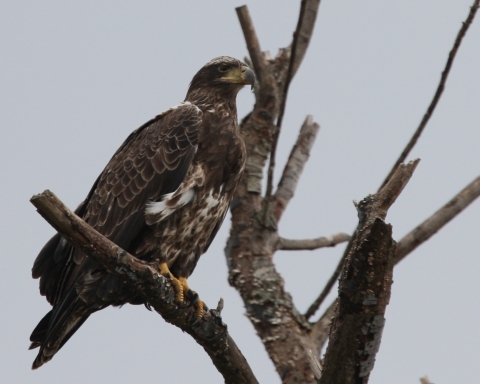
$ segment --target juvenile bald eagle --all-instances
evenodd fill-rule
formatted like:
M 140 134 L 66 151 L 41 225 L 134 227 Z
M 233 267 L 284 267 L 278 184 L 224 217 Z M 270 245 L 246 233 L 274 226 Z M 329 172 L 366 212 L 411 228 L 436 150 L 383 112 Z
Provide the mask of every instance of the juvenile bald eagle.
M 152 262 L 158 259 L 160 273 L 171 277 L 178 302 L 184 301 L 185 295 L 194 295 L 188 286 L 187 281 L 202 254 L 206 252 L 222 223 L 243 170 L 246 157 L 245 147 L 239 133 L 236 108 L 236 94 L 246 84 L 254 84 L 255 74 L 244 63 L 229 57 L 218 57 L 209 62 L 193 77 L 184 102 L 165 111 L 133 132 L 119 148 L 96 181 L 87 197 L 75 212 L 91 226 L 121 247 L 140 259 Z M 30 338 L 30 349 L 41 347 L 31 369 L 36 369 L 50 360 L 91 314 L 110 305 L 119 306 L 126 303 L 145 304 L 143 298 L 130 289 L 121 279 L 108 273 L 104 267 L 67 242 L 60 234 L 56 234 L 44 247 L 36 258 L 32 271 L 33 278 L 40 278 L 40 292 L 53 307 L 38 324 Z M 195 304 L 197 316 L 202 317 L 204 304 L 198 299 Z

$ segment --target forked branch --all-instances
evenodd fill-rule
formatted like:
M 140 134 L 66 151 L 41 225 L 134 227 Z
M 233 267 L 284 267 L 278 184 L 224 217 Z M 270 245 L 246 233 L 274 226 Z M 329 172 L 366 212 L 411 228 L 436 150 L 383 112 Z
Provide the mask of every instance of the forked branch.
M 206 312 L 200 321 L 196 321 L 194 307 L 180 308 L 175 304 L 175 294 L 171 282 L 159 273 L 157 268 L 136 258 L 125 251 L 96 231 L 71 211 L 51 192 L 47 190 L 41 194 L 32 196 L 31 201 L 38 211 L 59 233 L 89 256 L 105 266 L 109 272 L 121 278 L 133 288 L 168 322 L 180 328 L 185 332 L 191 335 L 205 350 L 211 358 L 218 371 L 223 375 L 226 383 L 234 384 L 239 383 L 258 383 L 246 360 L 227 331 L 227 327 L 222 321 L 217 310 Z

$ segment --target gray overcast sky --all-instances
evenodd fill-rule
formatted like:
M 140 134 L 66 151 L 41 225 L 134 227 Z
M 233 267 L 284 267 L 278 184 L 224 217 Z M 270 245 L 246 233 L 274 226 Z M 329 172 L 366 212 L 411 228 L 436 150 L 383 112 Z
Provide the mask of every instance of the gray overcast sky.
M 5 383 L 189 383 L 222 383 L 222 379 L 202 349 L 189 337 L 143 307 L 110 308 L 92 316 L 54 358 L 37 372 L 29 370 L 37 351 L 27 351 L 29 334 L 50 306 L 38 292 L 38 282 L 29 276 L 36 254 L 54 232 L 29 203 L 30 196 L 49 188 L 73 209 L 83 199 L 110 157 L 130 132 L 160 112 L 183 100 L 190 79 L 204 63 L 220 54 L 243 58 L 247 52 L 234 8 L 242 3 L 231 1 L 156 1 L 137 2 L 91 1 L 74 2 L 34 1 L 3 2 L 0 17 L 0 118 L 2 274 L 0 280 L 1 316 L 0 382 Z M 305 115 L 312 114 L 322 127 L 295 199 L 281 221 L 280 234 L 290 238 L 306 238 L 353 230 L 357 221 L 352 199 L 360 199 L 377 188 L 419 122 L 433 94 L 455 36 L 473 0 L 341 1 L 323 0 L 310 49 L 291 88 L 277 162 L 283 164 Z M 479 328 L 480 202 L 475 203 L 395 269 L 393 291 L 381 348 L 370 382 L 395 384 L 418 383 L 418 378 L 427 373 L 435 383 L 475 383 L 480 375 Z M 476 20 L 460 49 L 443 98 L 412 156 L 423 159 L 408 186 L 390 211 L 387 221 L 392 225 L 397 240 L 442 205 L 480 173 L 480 20 Z M 281 382 L 244 312 L 238 293 L 227 284 L 227 270 L 223 250 L 230 223 L 227 219 L 209 252 L 204 255 L 190 281 L 208 305 L 215 306 L 220 296 L 225 297 L 224 319 L 261 383 Z M 312 252 L 276 253 L 275 261 L 298 308 L 304 311 L 324 286 L 344 248 L 340 247 Z M 248 3 L 263 49 L 273 53 L 289 44 L 297 19 L 299 1 L 254 1 Z M 238 97 L 239 117 L 248 112 L 254 100 L 250 91 L 244 89 Z

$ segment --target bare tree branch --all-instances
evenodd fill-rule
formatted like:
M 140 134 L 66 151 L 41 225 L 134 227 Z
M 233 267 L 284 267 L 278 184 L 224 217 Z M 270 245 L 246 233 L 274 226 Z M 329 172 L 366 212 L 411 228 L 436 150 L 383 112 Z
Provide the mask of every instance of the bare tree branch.
M 307 359 L 314 376 L 314 379 L 318 381 L 321 377 L 321 364 L 319 360 L 318 356 L 314 355 L 312 351 L 310 349 L 306 354 Z
M 283 121 L 283 117 L 285 112 L 289 87 L 294 73 L 294 67 L 298 68 L 306 52 L 313 30 L 320 1 L 318 0 L 302 0 L 298 22 L 291 47 L 290 58 L 288 66 L 287 75 L 284 83 L 283 92 L 281 95 L 279 112 L 276 124 L 277 129 L 274 134 L 270 156 L 270 161 L 268 169 L 265 200 L 268 207 L 271 203 L 271 197 L 273 186 L 273 175 L 275 166 L 276 150 L 279 136 Z M 265 208 L 265 215 L 268 215 L 269 209 Z M 298 43 L 301 38 L 302 40 L 301 44 Z M 302 55 L 299 58 L 298 54 Z
M 247 6 L 244 5 L 236 8 L 237 15 L 240 22 L 247 46 L 252 63 L 258 80 L 261 84 L 265 81 L 266 65 L 264 56 L 261 50 L 259 41 Z
M 293 197 L 304 167 L 308 159 L 315 140 L 320 127 L 317 123 L 313 121 L 313 117 L 308 114 L 301 128 L 296 142 L 291 152 L 278 185 L 277 191 L 274 196 L 275 201 L 274 214 L 277 221 L 279 221 L 281 216 L 289 202 Z
M 261 192 L 263 170 L 271 150 L 277 128 L 274 123 L 277 119 L 286 77 L 289 60 L 288 50 L 282 49 L 274 60 L 266 60 L 266 78 L 256 90 L 256 102 L 253 110 L 241 123 L 241 131 L 247 150 L 247 161 L 244 173 L 235 193 L 231 206 L 232 224 L 230 235 L 225 250 L 229 272 L 229 282 L 240 294 L 245 304 L 247 315 L 259 336 L 284 383 L 314 383 L 315 379 L 307 355 L 310 351 L 318 356 L 318 350 L 306 332 L 310 326 L 295 308 L 291 295 L 285 291 L 283 279 L 276 269 L 272 259 L 278 239 L 275 220 L 270 199 L 262 199 Z
M 324 237 L 321 237 L 314 239 L 292 240 L 279 237 L 276 249 L 279 250 L 314 250 L 325 247 L 332 247 L 338 244 L 348 241 L 351 237 L 345 233 L 339 233 Z
M 368 207 L 369 209 L 373 209 L 378 212 L 379 217 L 383 220 L 386 218 L 387 212 L 390 207 L 396 200 L 410 179 L 420 160 L 421 159 L 416 159 L 406 164 L 400 164 L 397 168 L 395 172 L 385 185 L 377 192 L 378 199 L 375 200 L 373 205 Z
M 206 312 L 199 322 L 196 319 L 194 307 L 180 308 L 175 304 L 175 293 L 169 279 L 159 274 L 158 269 L 152 264 L 141 261 L 125 251 L 96 231 L 71 211 L 51 192 L 47 190 L 41 194 L 33 196 L 30 200 L 40 213 L 59 233 L 89 256 L 104 265 L 110 273 L 120 277 L 138 291 L 153 308 L 168 322 L 173 324 L 192 336 L 205 350 L 211 358 L 218 371 L 223 375 L 225 382 L 233 384 L 242 383 L 258 383 L 246 360 L 227 331 L 227 326 L 223 322 L 218 311 L 212 311 Z
M 332 320 L 334 316 L 336 308 L 337 303 L 336 299 L 327 309 L 319 320 L 312 325 L 311 328 L 310 336 L 317 346 L 317 347 L 320 352 L 323 348 L 329 337 L 331 326 Z
M 470 25 L 473 21 L 480 4 L 480 0 L 475 0 L 471 8 L 468 16 L 457 35 L 453 47 L 450 52 L 448 59 L 435 94 L 419 126 L 416 131 L 382 184 L 381 188 L 388 182 L 392 175 L 396 170 L 399 164 L 403 162 L 413 148 L 433 113 L 445 87 L 446 82 L 455 57 L 463 38 L 466 34 Z M 396 263 L 403 259 L 406 255 L 418 246 L 422 242 L 426 240 L 445 224 L 455 216 L 457 212 L 432 232 L 423 240 L 418 242 L 412 249 L 407 250 L 406 243 L 406 237 L 399 242 L 396 259 Z M 338 278 L 340 272 L 337 268 L 320 295 L 328 295 L 329 291 L 325 293 L 326 289 L 334 286 L 329 283 Z M 426 227 L 427 221 L 412 231 L 409 235 L 419 235 Z M 353 235 L 344 253 L 344 259 L 349 251 L 354 238 Z M 409 246 L 413 246 L 414 243 L 411 237 L 408 241 Z M 428 225 L 432 224 L 431 220 Z M 319 297 L 315 302 L 321 298 Z M 465 207 L 469 204 L 468 202 Z
M 320 4 L 320 0 L 308 0 L 304 2 L 304 5 L 302 1 L 303 11 L 302 21 L 295 33 L 297 34 L 296 41 L 296 51 L 291 71 L 291 76 L 290 81 L 294 77 L 304 57 L 312 36 Z
M 455 57 L 463 38 L 466 34 L 470 25 L 473 21 L 480 4 L 480 0 L 475 0 L 471 8 L 468 16 L 465 22 L 462 23 L 462 27 L 458 33 L 448 59 L 435 94 L 419 126 L 409 142 L 385 179 L 380 188 L 381 189 L 390 179 L 397 168 L 406 158 L 416 143 L 427 123 L 432 115 L 445 87 L 446 82 Z M 329 283 L 338 278 L 340 272 L 337 268 L 322 292 L 321 295 L 324 295 L 328 287 L 334 287 Z M 353 235 L 344 253 L 343 259 L 345 258 L 349 251 L 354 240 L 354 235 Z M 407 251 L 402 257 L 397 256 L 396 262 L 398 262 L 409 253 Z M 398 249 L 403 253 L 403 245 Z M 316 301 L 317 302 L 319 300 L 320 296 Z M 311 307 L 313 309 L 313 303 Z
M 340 276 L 344 262 L 348 255 L 355 240 L 356 232 L 350 238 L 349 243 L 346 248 L 343 255 L 338 264 L 334 272 L 317 298 L 310 306 L 305 314 L 305 318 L 308 320 L 311 316 L 313 316 L 328 295 Z M 411 162 L 407 165 L 402 165 L 402 167 L 406 169 L 402 173 L 403 177 L 402 179 L 396 178 L 394 181 L 392 178 L 392 185 L 385 191 L 395 190 L 396 192 L 395 196 L 399 195 L 411 176 L 419 161 L 419 158 L 413 162 Z M 388 209 L 394 202 L 388 199 L 378 199 L 387 205 L 380 207 L 375 207 L 378 211 L 380 213 L 385 216 L 380 218 L 384 219 Z M 384 187 L 378 192 L 379 196 L 383 193 Z
M 408 182 L 419 161 L 418 159 L 405 165 L 401 164 L 390 180 L 377 194 L 368 196 L 357 204 L 359 223 L 356 239 L 346 260 L 339 286 L 339 300 L 324 361 L 322 376 L 319 382 L 323 384 L 338 383 L 350 384 L 359 383 L 367 384 L 370 373 L 373 368 L 376 355 L 379 349 L 385 320 L 384 314 L 390 298 L 395 252 L 395 243 L 391 236 L 391 226 L 384 222 L 389 207 L 393 204 Z
M 426 241 L 439 230 L 461 212 L 480 195 L 480 177 L 478 177 L 468 185 L 452 199 L 430 217 L 406 235 L 398 242 L 395 263 L 398 263 L 421 244 Z
M 462 26 L 458 33 L 453 46 L 451 50 L 445 67 L 442 73 L 441 78 L 434 96 L 420 124 L 414 134 L 387 176 L 381 186 L 385 185 L 392 176 L 399 164 L 405 161 L 410 152 L 413 148 L 427 124 L 435 109 L 445 88 L 446 82 L 457 52 L 459 48 L 463 38 L 466 34 L 475 16 L 480 4 L 480 0 L 474 0 L 474 2 L 470 9 L 467 19 L 462 24 Z
M 413 251 L 421 244 L 426 241 L 445 225 L 461 212 L 471 203 L 480 196 L 480 177 L 477 177 L 452 199 L 434 214 L 401 239 L 397 244 L 396 254 L 394 262 L 397 264 Z M 315 340 L 320 351 L 328 337 L 330 320 L 333 315 L 334 309 L 334 302 L 325 312 L 323 316 L 312 326 L 312 336 Z M 343 258 L 336 271 L 332 276 L 319 297 L 309 309 L 305 315 L 307 319 L 314 314 L 337 280 L 343 264 Z M 319 301 L 318 305 L 313 305 Z

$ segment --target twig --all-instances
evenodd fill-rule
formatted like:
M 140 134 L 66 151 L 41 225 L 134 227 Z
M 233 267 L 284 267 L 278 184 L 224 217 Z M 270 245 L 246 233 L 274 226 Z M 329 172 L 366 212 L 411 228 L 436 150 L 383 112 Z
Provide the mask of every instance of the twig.
M 301 128 L 295 144 L 293 147 L 285 167 L 274 196 L 275 202 L 274 214 L 277 221 L 279 220 L 287 205 L 294 195 L 297 186 L 305 165 L 308 160 L 309 156 L 320 127 L 317 123 L 313 121 L 313 117 L 308 114 Z
M 468 16 L 458 33 L 453 46 L 451 50 L 445 67 L 442 73 L 441 78 L 434 96 L 420 124 L 414 134 L 387 176 L 381 186 L 385 185 L 392 176 L 399 164 L 405 161 L 410 152 L 415 145 L 433 113 L 444 90 L 447 79 L 457 52 L 464 37 L 475 16 L 480 3 L 480 0 L 475 0 L 471 8 Z
M 314 315 L 330 292 L 333 287 L 337 282 L 343 267 L 347 255 L 342 256 L 334 272 L 327 282 L 320 294 L 317 298 L 310 306 L 304 315 L 307 320 Z
M 321 377 L 321 364 L 317 356 L 313 354 L 311 350 L 307 350 L 309 351 L 306 351 L 306 356 L 314 377 L 317 382 L 318 382 Z
M 128 283 L 168 322 L 173 324 L 192 336 L 208 353 L 217 369 L 223 376 L 226 383 L 234 384 L 239 383 L 258 383 L 246 360 L 227 331 L 227 327 L 216 314 L 211 311 L 205 313 L 201 320 L 195 325 L 194 307 L 180 308 L 175 304 L 175 293 L 170 282 L 148 263 L 139 260 L 122 249 L 96 231 L 72 212 L 51 192 L 47 190 L 41 194 L 33 196 L 30 200 L 40 213 L 59 233 L 89 256 L 104 265 L 109 272 L 121 278 Z
M 237 7 L 236 10 L 239 21 L 241 25 L 251 60 L 257 77 L 260 84 L 263 84 L 265 77 L 266 66 L 264 56 L 261 50 L 259 41 L 247 6 L 243 5 L 244 6 Z
M 425 376 L 421 378 L 420 379 L 421 384 L 432 384 L 428 377 L 429 376 Z
M 268 206 L 271 202 L 271 197 L 273 186 L 273 176 L 275 165 L 276 150 L 279 136 L 282 125 L 290 83 L 293 78 L 294 68 L 298 69 L 301 60 L 297 60 L 298 54 L 301 53 L 301 57 L 303 58 L 312 34 L 318 8 L 320 1 L 306 0 L 302 0 L 298 22 L 291 47 L 290 58 L 288 69 L 281 98 L 279 112 L 276 124 L 277 129 L 274 134 L 270 155 L 270 159 L 267 176 L 267 182 L 265 200 Z M 303 22 L 308 19 L 308 29 L 303 27 Z M 302 36 L 302 44 L 297 43 Z M 269 213 L 269 209 L 265 209 L 265 215 Z M 312 10 L 315 14 L 312 18 Z
M 331 303 L 320 319 L 311 326 L 311 333 L 310 333 L 312 340 L 315 344 L 319 351 L 321 351 L 328 339 L 330 332 L 332 320 L 336 310 L 337 300 Z
M 395 252 L 395 243 L 391 237 L 392 227 L 384 222 L 388 210 L 407 184 L 418 163 L 417 160 L 406 165 L 400 165 L 390 180 L 377 194 L 368 196 L 357 204 L 359 219 L 357 234 L 345 264 L 339 287 L 339 295 L 338 304 L 324 361 L 322 376 L 319 383 L 367 383 L 379 349 L 385 320 L 384 314 L 390 298 Z
M 332 247 L 338 244 L 348 241 L 351 237 L 345 233 L 338 233 L 325 237 L 321 237 L 314 239 L 293 240 L 291 239 L 279 238 L 276 249 L 279 250 L 314 250 L 325 247 Z
M 480 177 L 477 177 L 451 200 L 426 220 L 411 231 L 398 242 L 395 263 L 398 263 L 421 244 L 426 241 L 439 230 L 462 211 L 480 195 Z

